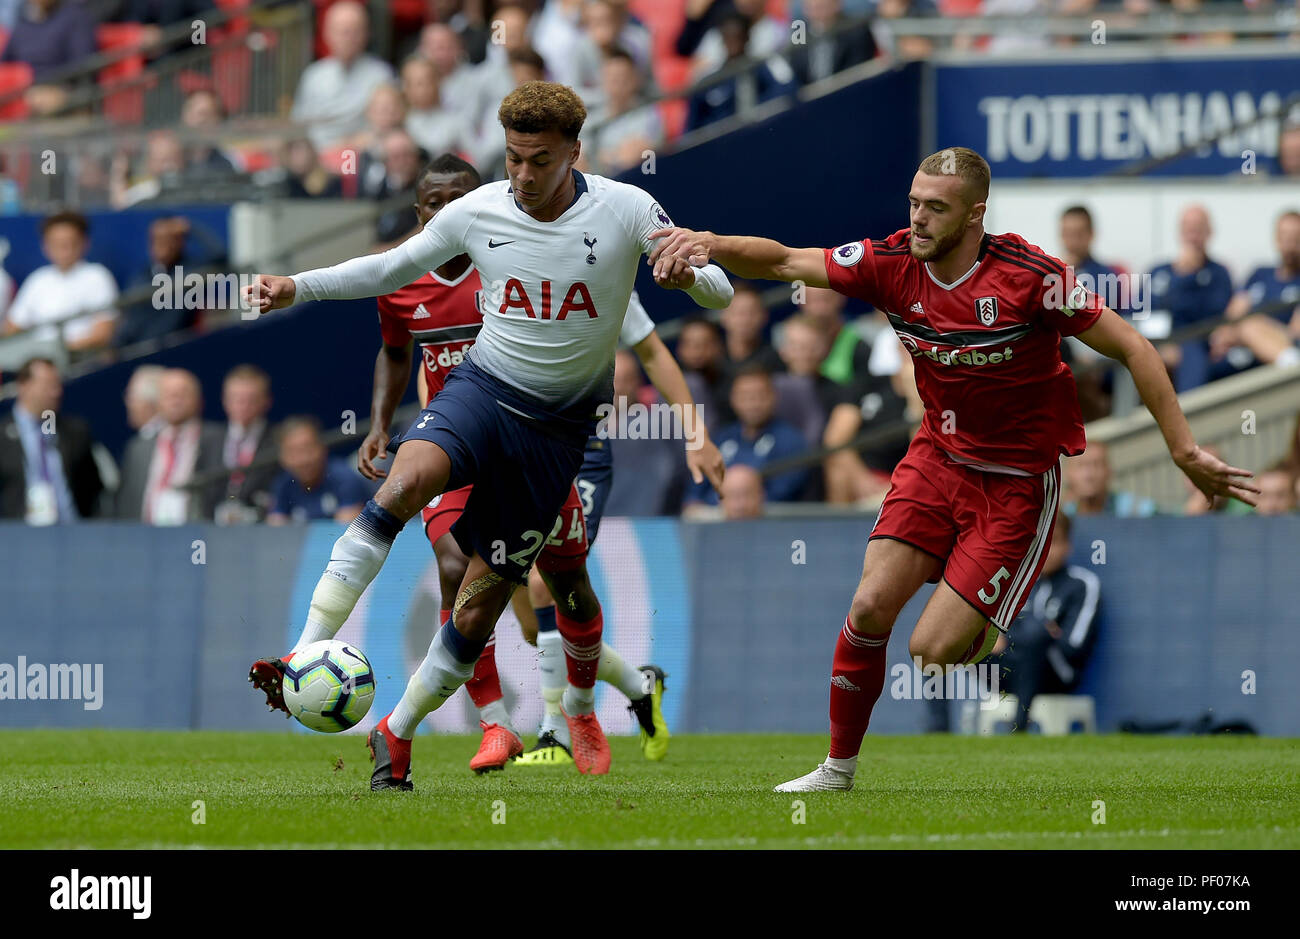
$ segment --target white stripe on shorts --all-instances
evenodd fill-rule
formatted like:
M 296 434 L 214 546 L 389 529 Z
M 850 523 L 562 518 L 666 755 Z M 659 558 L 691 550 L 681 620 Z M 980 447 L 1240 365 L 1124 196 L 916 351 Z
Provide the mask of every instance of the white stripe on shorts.
M 1026 590 L 1031 586 L 1033 573 L 1046 546 L 1059 501 L 1058 465 L 1042 474 L 1044 498 L 1035 536 L 1001 604 L 992 618 L 994 624 L 1004 631 L 1008 630 L 1012 623 L 1004 621 L 1010 612 L 1016 610 Z

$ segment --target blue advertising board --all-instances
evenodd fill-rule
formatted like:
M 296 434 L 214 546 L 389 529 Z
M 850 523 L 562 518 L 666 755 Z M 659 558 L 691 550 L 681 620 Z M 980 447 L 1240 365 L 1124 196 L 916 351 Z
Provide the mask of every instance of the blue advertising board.
M 297 636 L 310 596 L 342 526 L 322 521 L 308 526 L 150 528 L 133 524 L 91 524 L 40 529 L 0 523 L 0 566 L 13 586 L 0 613 L 0 727 L 103 727 L 287 730 L 296 725 L 270 713 L 245 680 L 253 658 L 285 651 Z M 605 519 L 588 567 L 604 613 L 605 639 L 631 663 L 655 662 L 669 673 L 664 713 L 674 732 L 826 732 L 831 658 L 860 573 L 870 516 L 686 524 L 676 519 Z M 1073 562 L 1091 568 L 1101 581 L 1097 645 L 1080 689 L 1096 698 L 1098 728 L 1112 732 L 1127 720 L 1246 722 L 1264 735 L 1300 736 L 1294 677 L 1300 667 L 1300 583 L 1294 575 L 1300 517 L 1080 518 L 1072 535 Z M 370 656 L 379 684 L 376 702 L 357 732 L 363 733 L 395 705 L 438 625 L 437 563 L 417 523 L 400 534 L 385 566 L 338 635 Z M 926 588 L 902 610 L 889 644 L 887 689 L 872 712 L 873 733 L 919 733 L 932 715 L 909 660 L 908 637 L 931 592 Z M 535 656 L 509 610 L 498 623 L 496 652 L 505 700 L 517 729 L 529 734 L 542 715 Z M 460 691 L 422 725 L 430 732 L 473 733 L 478 719 L 466 694 Z M 619 692 L 603 685 L 597 693 L 597 715 L 610 734 L 636 733 Z
M 935 148 L 968 145 L 988 158 L 994 178 L 1091 177 L 1148 160 L 1167 157 L 1202 140 L 1218 138 L 1217 142 L 1152 170 L 1153 175 L 1216 175 L 1241 173 L 1251 151 L 1258 172 L 1270 172 L 1277 154 L 1278 110 L 1300 87 L 1300 57 L 1261 58 L 1226 55 L 1219 57 L 1173 57 L 1156 60 L 1105 60 L 1074 58 L 1024 63 L 944 64 L 934 65 L 931 139 Z

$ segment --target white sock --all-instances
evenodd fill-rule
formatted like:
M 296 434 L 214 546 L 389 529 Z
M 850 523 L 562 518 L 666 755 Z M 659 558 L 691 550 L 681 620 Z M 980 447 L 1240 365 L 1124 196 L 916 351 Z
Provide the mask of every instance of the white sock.
M 829 754 L 824 764 L 830 768 L 852 777 L 856 770 L 857 756 L 850 758 L 831 758 Z
M 509 718 L 509 714 L 505 706 L 504 698 L 500 698 L 479 709 L 480 717 L 485 724 L 498 724 L 513 732 Z
M 332 638 L 344 624 L 362 593 L 382 568 L 392 543 L 376 536 L 354 521 L 335 543 L 331 552 L 331 558 L 313 593 L 305 626 L 293 652 L 313 642 Z
M 537 642 L 540 685 L 545 708 L 544 716 L 538 736 L 551 732 L 564 746 L 570 746 L 567 724 L 561 712 L 561 702 L 567 683 L 567 672 L 564 660 L 561 636 L 557 629 L 538 633 Z
M 303 648 L 316 642 L 333 638 L 337 631 L 309 618 L 297 642 L 291 650 L 290 655 L 296 654 Z
M 640 700 L 645 697 L 644 674 L 640 669 L 629 666 L 613 648 L 606 643 L 602 643 L 597 672 L 597 680 L 604 681 L 616 688 L 632 701 Z
M 450 651 L 436 633 L 425 658 L 410 679 L 401 699 L 387 721 L 391 732 L 401 739 L 412 739 L 421 720 L 444 703 L 456 690 L 473 676 L 474 663 L 461 663 Z M 444 628 L 454 628 L 449 622 Z
M 564 712 L 573 716 L 594 712 L 595 696 L 595 688 L 578 688 L 570 684 L 563 693 L 563 704 Z

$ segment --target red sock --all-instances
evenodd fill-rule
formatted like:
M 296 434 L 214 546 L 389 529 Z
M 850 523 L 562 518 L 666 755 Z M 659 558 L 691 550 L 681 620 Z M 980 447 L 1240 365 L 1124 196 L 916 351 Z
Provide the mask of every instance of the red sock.
M 556 623 L 562 638 L 569 683 L 578 688 L 594 688 L 602 643 L 603 613 L 598 611 L 595 617 L 587 622 L 578 622 L 567 617 L 557 606 Z
M 500 681 L 495 659 L 495 632 L 488 639 L 475 665 L 473 676 L 466 682 L 465 687 L 476 707 L 481 709 L 503 697 Z
M 831 758 L 845 759 L 857 756 L 869 722 L 872 710 L 882 691 L 886 669 L 888 635 L 873 637 L 853 632 L 847 620 L 836 643 L 833 662 L 830 695 Z

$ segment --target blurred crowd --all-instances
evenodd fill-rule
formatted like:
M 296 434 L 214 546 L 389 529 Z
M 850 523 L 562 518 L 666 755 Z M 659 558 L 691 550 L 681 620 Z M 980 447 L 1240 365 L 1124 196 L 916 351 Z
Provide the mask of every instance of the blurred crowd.
M 317 53 L 284 106 L 291 130 L 269 137 L 236 128 L 226 88 L 196 79 L 183 95 L 174 127 L 161 127 L 77 166 L 78 198 L 114 209 L 165 205 L 183 194 L 220 191 L 220 180 L 239 180 L 289 198 L 366 198 L 379 206 L 374 243 L 390 245 L 412 229 L 415 178 L 430 155 L 456 151 L 495 176 L 500 142 L 495 105 L 520 82 L 544 77 L 573 85 L 589 107 L 582 168 L 611 174 L 639 163 L 668 139 L 877 57 L 928 56 L 932 40 L 891 30 L 889 22 L 907 16 L 1086 14 L 1102 8 L 1128 16 L 1269 5 L 1137 0 L 1107 6 L 1088 0 L 690 0 L 683 5 L 623 0 L 435 0 L 385 5 L 386 17 L 372 24 L 371 9 L 355 0 L 315 0 Z M 719 319 L 691 318 L 675 332 L 675 351 L 731 472 L 726 500 L 688 480 L 676 442 L 615 440 L 626 471 L 610 499 L 615 514 L 754 515 L 771 504 L 810 501 L 868 505 L 878 502 L 921 414 L 909 360 L 879 312 L 851 308 L 834 292 L 808 287 L 795 303 L 771 304 L 757 288 L 738 283 L 734 301 Z M 195 406 L 148 414 L 142 401 L 161 402 L 161 377 L 145 366 L 132 382 L 134 439 L 122 454 L 97 452 L 90 427 L 31 437 L 20 415 L 6 441 L 23 445 L 1 482 L 8 516 L 81 517 L 272 519 L 343 516 L 355 503 L 355 469 L 323 457 L 322 430 L 305 417 L 268 431 L 269 379 L 251 369 L 232 372 L 225 385 L 262 389 L 254 415 L 226 407 L 226 429 L 203 426 Z M 1295 364 L 1300 355 L 1300 213 L 1287 210 L 1274 219 L 1276 252 L 1239 284 L 1212 254 L 1213 219 L 1194 204 L 1180 215 L 1177 255 L 1147 271 L 1131 271 L 1093 254 L 1094 222 L 1086 206 L 1071 207 L 1060 219 L 1061 256 L 1081 274 L 1147 278 L 1143 309 L 1123 309 L 1157 345 L 1180 392 L 1262 363 Z M 158 216 L 139 247 L 140 267 L 120 283 L 92 252 L 91 225 L 84 214 L 59 210 L 39 226 L 44 264 L 15 284 L 0 265 L 0 332 L 56 341 L 74 356 L 102 356 L 204 327 L 212 312 L 192 304 L 161 308 L 152 298 L 156 278 L 223 264 L 226 250 L 220 239 L 183 215 Z M 249 0 L 0 0 L 0 116 L 6 77 L 27 70 L 21 104 L 30 115 L 59 114 L 80 85 L 63 77 L 78 62 L 131 36 L 147 65 L 194 50 L 167 37 L 214 10 L 245 12 Z M 1109 413 L 1114 377 L 1086 346 L 1070 340 L 1062 350 L 1076 373 L 1085 420 Z M 22 365 L 16 414 L 44 415 L 61 366 L 52 357 Z M 633 355 L 620 353 L 615 376 L 618 393 L 646 403 L 654 398 Z M 1149 508 L 1118 493 L 1084 489 L 1069 503 L 1132 515 Z M 1300 176 L 1300 125 L 1282 124 L 1275 173 Z M 192 473 L 238 476 L 239 493 L 188 487 Z M 195 379 L 170 371 L 165 383 L 190 405 L 202 399 Z M 281 490 L 257 473 L 239 475 L 244 459 L 280 465 Z M 32 495 L 30 479 L 49 474 L 54 488 Z M 971 35 L 961 42 L 994 49 L 1002 40 Z M 68 441 L 85 443 L 85 453 L 58 456 Z M 257 426 L 248 445 L 236 429 Z M 1051 43 L 1020 31 L 1019 42 Z M 1296 474 L 1294 453 L 1280 473 Z M 183 492 L 183 505 L 158 495 Z M 824 448 L 820 460 L 799 459 Z
M 1059 221 L 1060 257 L 1079 275 L 1087 276 L 1089 285 L 1116 285 L 1116 294 L 1102 299 L 1132 322 L 1159 350 L 1177 391 L 1184 392 L 1263 364 L 1300 365 L 1300 210 L 1284 209 L 1273 221 L 1274 257 L 1262 261 L 1239 283 L 1212 253 L 1213 220 L 1203 205 L 1191 204 L 1180 210 L 1175 237 L 1178 254 L 1144 271 L 1129 271 L 1122 264 L 1100 260 L 1092 253 L 1096 234 L 1091 212 L 1083 204 L 1066 209 Z M 1099 356 L 1081 342 L 1070 339 L 1063 348 L 1064 358 L 1075 369 L 1085 421 L 1105 416 L 1110 412 L 1111 371 L 1096 371 Z M 1295 143 L 1300 151 L 1300 131 L 1297 127 Z
M 247 363 L 231 369 L 221 382 L 220 397 L 223 421 L 203 420 L 203 390 L 196 375 L 184 369 L 145 364 L 134 371 L 124 393 L 124 418 L 133 432 L 120 454 L 110 454 L 84 420 L 61 409 L 63 385 L 57 364 L 39 357 L 24 364 L 17 375 L 18 395 L 12 414 L 0 422 L 0 518 L 25 519 L 32 524 L 70 523 L 93 518 L 113 518 L 163 526 L 214 520 L 225 525 L 263 521 L 272 525 L 323 519 L 350 522 L 375 490 L 348 461 L 329 452 L 321 422 L 313 415 L 293 415 L 272 426 L 268 418 L 272 403 L 270 375 Z
M 291 100 L 284 99 L 274 127 L 244 123 L 250 57 L 242 68 L 165 70 L 138 86 L 113 83 L 139 76 L 171 56 L 195 53 L 185 26 L 212 13 L 238 14 L 252 7 L 295 5 L 292 0 L 0 0 L 0 121 L 36 116 L 77 116 L 78 92 L 100 86 L 134 89 L 136 113 L 116 116 L 134 132 L 83 142 L 60 197 L 82 206 L 120 208 L 205 192 L 218 199 L 227 184 L 297 198 L 407 198 L 415 167 L 428 156 L 455 151 L 491 178 L 500 167 L 500 135 L 494 119 L 498 101 L 521 82 L 545 77 L 577 88 L 590 110 L 583 168 L 611 175 L 637 165 L 667 140 L 875 58 L 922 58 L 934 52 L 934 39 L 896 31 L 890 24 L 904 17 L 1083 15 L 1103 11 L 1131 19 L 1156 13 L 1269 8 L 1270 2 L 1039 0 L 687 0 L 685 5 L 623 0 L 426 0 L 384 5 L 383 34 L 377 36 L 367 6 L 355 0 L 296 0 L 314 19 L 317 57 L 302 72 Z M 1013 36 L 960 36 L 955 45 L 993 50 L 1074 42 L 1017 28 Z M 211 44 L 246 39 L 255 26 L 248 17 L 235 17 L 204 40 Z M 131 51 L 131 57 L 104 66 L 97 77 L 68 77 L 89 55 Z M 160 93 L 169 81 L 178 85 L 173 95 Z M 1232 39 L 1188 36 L 1187 42 Z
M 726 499 L 686 478 L 678 440 L 613 440 L 619 465 L 633 468 L 616 484 L 610 505 L 614 514 L 745 517 L 760 514 L 773 503 L 812 502 L 869 506 L 878 503 L 921 415 L 910 359 L 880 311 L 846 308 L 846 298 L 828 289 L 800 286 L 792 308 L 778 321 L 768 297 L 754 285 L 738 281 L 732 303 L 714 320 L 698 314 L 676 324 L 675 351 L 702 416 L 731 468 Z M 1237 285 L 1208 251 L 1213 229 L 1206 209 L 1191 204 L 1179 215 L 1177 256 L 1152 268 L 1140 309 L 1120 310 L 1155 342 L 1180 392 L 1262 363 L 1300 364 L 1300 212 L 1285 210 L 1274 220 L 1277 255 Z M 153 277 L 200 265 L 221 253 L 178 217 L 158 217 L 148 229 L 148 263 L 128 287 L 133 303 L 119 304 L 117 283 L 105 266 L 86 259 L 87 221 L 75 212 L 51 214 L 42 225 L 42 248 L 50 263 L 30 273 L 9 303 L 10 288 L 0 279 L 0 320 L 6 333 L 57 331 L 73 350 L 113 349 L 198 326 L 203 310 L 158 308 L 150 292 Z M 159 417 L 139 402 L 159 399 L 153 367 L 143 367 L 128 392 L 128 416 L 141 442 L 116 455 L 121 477 L 107 471 L 112 498 L 75 494 L 55 504 L 80 514 L 151 519 L 144 483 L 157 471 Z M 273 494 L 269 486 L 240 481 L 242 515 L 226 507 L 224 520 L 335 516 L 338 506 L 312 495 L 319 489 L 361 480 L 353 468 L 325 464 L 307 473 L 290 453 L 320 448 L 321 430 L 306 417 L 289 422 L 289 455 L 277 450 L 284 472 L 307 483 Z M 221 392 L 230 427 L 255 427 L 250 445 L 213 442 L 214 429 L 195 427 L 194 451 L 164 488 L 186 485 L 188 473 L 246 466 L 272 438 L 263 424 L 270 401 L 270 379 L 253 368 L 233 371 Z M 1068 462 L 1066 505 L 1123 515 L 1150 514 L 1156 507 L 1110 488 L 1104 445 Z M 1093 216 L 1082 204 L 1063 211 L 1059 232 L 1063 258 L 1079 275 L 1129 277 L 1131 272 L 1095 258 Z M 1071 338 L 1061 348 L 1074 370 L 1086 421 L 1108 414 L 1111 377 L 1088 347 Z M 1295 446 L 1283 464 L 1269 469 L 1263 513 L 1294 510 L 1298 458 Z M 27 407 L 24 395 L 55 383 L 56 363 L 39 360 L 18 372 L 18 408 L 33 417 L 58 408 L 43 396 Z M 633 354 L 624 350 L 616 360 L 616 395 L 648 405 L 656 400 Z M 180 517 L 213 518 L 230 495 L 207 489 L 188 493 Z M 193 392 L 175 425 L 196 421 L 201 400 L 193 375 L 186 383 L 170 375 Z M 23 476 L 13 476 L 5 502 L 18 513 Z M 230 408 L 250 386 L 255 405 Z M 1239 511 L 1235 502 L 1215 510 Z M 270 510 L 287 499 L 290 509 Z
M 225 246 L 215 234 L 181 216 L 158 217 L 149 226 L 139 253 L 145 260 L 121 287 L 105 265 L 87 258 L 90 241 L 90 222 L 79 212 L 60 211 L 43 218 L 40 227 L 40 247 L 47 263 L 33 270 L 17 285 L 0 266 L 0 336 L 24 332 L 34 340 L 81 356 L 121 349 L 139 343 L 158 340 L 201 325 L 205 311 L 200 304 L 178 304 L 157 302 L 159 275 L 182 282 L 186 270 L 196 271 L 225 261 Z M 172 292 L 169 286 L 165 296 L 170 300 Z
M 700 317 L 686 320 L 677 338 L 676 355 L 729 469 L 722 505 L 708 486 L 689 483 L 675 441 L 614 440 L 618 471 L 609 511 L 632 515 L 684 513 L 687 517 L 757 517 L 778 503 L 820 502 L 869 508 L 878 504 L 888 490 L 889 475 L 905 451 L 922 415 L 910 358 L 882 314 L 874 310 L 847 317 L 843 295 L 810 287 L 793 313 L 772 327 L 762 294 L 748 284 L 737 283 L 733 302 L 715 323 Z M 1107 445 L 1094 441 L 1083 455 L 1066 459 L 1062 505 L 1068 514 L 1106 514 L 1126 517 L 1157 514 L 1156 503 L 1113 487 Z M 1300 494 L 1300 416 L 1298 412 L 1286 455 L 1273 465 L 1256 468 L 1265 494 L 1256 510 L 1260 515 L 1295 512 Z M 1300 293 L 1287 295 L 1289 304 L 1271 308 L 1252 286 L 1265 278 L 1257 272 L 1233 298 L 1243 303 L 1241 314 L 1226 327 L 1261 319 L 1284 333 L 1293 324 Z M 646 404 L 658 400 L 629 352 L 617 354 L 614 394 Z M 1190 487 L 1178 514 L 1250 513 L 1242 502 L 1217 500 L 1212 507 Z M 1082 405 L 1089 389 L 1104 394 L 1102 373 L 1074 365 Z M 1178 376 L 1177 348 L 1203 339 L 1176 344 L 1166 353 L 1172 379 Z M 1076 223 L 1080 207 L 1065 212 L 1063 228 Z M 1080 268 L 1095 261 L 1086 253 L 1072 259 Z M 1300 292 L 1300 271 L 1291 267 L 1289 276 Z M 1065 357 L 1075 353 L 1072 339 L 1061 348 Z M 1262 307 L 1274 312 L 1249 313 Z
M 683 323 L 674 348 L 699 411 L 728 467 L 722 499 L 708 486 L 688 479 L 681 440 L 608 429 L 616 470 L 606 510 L 613 515 L 743 519 L 763 516 L 783 505 L 816 502 L 870 508 L 879 504 L 919 422 L 921 410 L 909 357 L 879 312 L 845 318 L 845 298 L 830 290 L 808 288 L 796 312 L 772 328 L 763 294 L 742 282 L 718 323 L 699 316 Z M 211 519 L 224 524 L 322 519 L 351 520 L 374 490 L 356 469 L 357 436 L 324 427 L 314 415 L 296 415 L 271 425 L 272 379 L 253 365 L 238 365 L 224 376 L 219 392 L 224 421 L 205 422 L 199 378 L 183 369 L 146 365 L 136 368 L 124 393 L 124 418 L 133 434 L 120 453 L 110 454 L 87 423 L 62 409 L 62 379 L 56 362 L 36 357 L 19 368 L 13 413 L 0 422 L 0 516 L 42 524 L 106 517 L 162 524 Z M 1107 446 L 1094 440 L 1083 454 L 1066 460 L 1061 508 L 1069 515 L 1105 514 L 1129 517 L 1157 514 L 1156 504 L 1114 486 Z M 1300 419 L 1298 413 L 1284 456 L 1272 466 L 1256 467 L 1262 492 L 1257 509 L 1221 500 L 1211 505 L 1189 486 L 1180 514 L 1295 513 L 1300 499 Z M 615 400 L 646 405 L 661 403 L 633 352 L 623 349 L 615 356 Z

